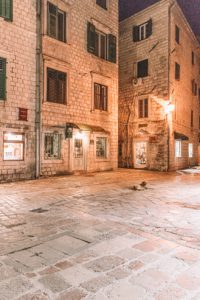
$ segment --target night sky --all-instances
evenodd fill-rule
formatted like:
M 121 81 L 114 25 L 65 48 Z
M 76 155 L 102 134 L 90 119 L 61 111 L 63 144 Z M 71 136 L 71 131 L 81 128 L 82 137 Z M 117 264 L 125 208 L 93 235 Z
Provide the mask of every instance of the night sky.
M 182 9 L 192 28 L 195 33 L 200 36 L 200 0 L 178 0 L 178 2 Z M 157 0 L 119 0 L 120 6 L 120 20 L 122 20 L 143 9 L 159 1 Z

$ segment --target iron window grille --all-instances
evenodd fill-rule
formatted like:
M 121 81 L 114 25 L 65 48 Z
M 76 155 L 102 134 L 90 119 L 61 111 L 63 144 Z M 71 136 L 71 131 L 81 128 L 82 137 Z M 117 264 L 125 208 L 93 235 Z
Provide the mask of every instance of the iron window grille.
M 45 159 L 60 159 L 61 157 L 61 134 L 57 133 L 46 133 L 45 136 Z
M 99 158 L 105 158 L 106 160 L 107 156 L 107 138 L 105 137 L 97 137 L 96 140 L 96 157 Z

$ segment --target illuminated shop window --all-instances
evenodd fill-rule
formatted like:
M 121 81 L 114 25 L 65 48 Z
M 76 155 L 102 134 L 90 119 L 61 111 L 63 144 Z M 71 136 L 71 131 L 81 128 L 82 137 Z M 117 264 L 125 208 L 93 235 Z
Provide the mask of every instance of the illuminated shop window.
M 96 157 L 99 158 L 107 158 L 107 138 L 103 137 L 97 137 L 96 142 Z
M 57 133 L 46 133 L 45 136 L 45 159 L 60 159 L 61 157 L 61 135 Z
M 189 158 L 192 158 L 193 156 L 193 144 L 191 143 L 190 142 L 188 146 Z
M 4 133 L 4 142 L 3 147 L 4 155 L 3 159 L 6 161 L 20 161 L 24 160 L 24 136 L 23 134 L 13 133 Z
M 180 140 L 176 140 L 175 143 L 175 157 L 178 158 L 182 157 L 182 144 Z

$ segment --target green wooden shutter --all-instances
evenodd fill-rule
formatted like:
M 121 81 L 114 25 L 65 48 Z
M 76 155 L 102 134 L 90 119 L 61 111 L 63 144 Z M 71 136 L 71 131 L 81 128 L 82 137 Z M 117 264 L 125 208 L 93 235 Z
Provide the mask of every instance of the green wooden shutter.
M 3 15 L 2 9 L 2 5 L 3 3 L 2 2 L 4 1 L 0 0 L 0 17 L 4 16 Z
M 0 58 L 0 98 L 1 100 L 5 100 L 6 98 L 6 59 L 2 58 Z
M 111 34 L 109 34 L 108 37 L 108 60 L 111 62 L 116 63 L 117 57 L 117 40 L 115 36 Z
M 151 36 L 152 34 L 152 27 L 153 23 L 152 25 L 152 19 L 150 19 L 147 24 L 146 32 L 146 36 L 147 38 Z
M 5 5 L 5 19 L 11 21 L 12 21 L 13 17 L 13 0 L 6 0 Z
M 57 8 L 56 6 L 48 2 L 48 17 L 47 15 L 48 19 L 48 35 L 54 38 L 57 38 Z
M 88 52 L 92 53 L 93 55 L 95 52 L 95 26 L 89 22 L 88 21 L 87 30 L 87 48 Z
M 139 41 L 139 26 L 134 26 L 133 29 L 133 41 L 135 42 Z

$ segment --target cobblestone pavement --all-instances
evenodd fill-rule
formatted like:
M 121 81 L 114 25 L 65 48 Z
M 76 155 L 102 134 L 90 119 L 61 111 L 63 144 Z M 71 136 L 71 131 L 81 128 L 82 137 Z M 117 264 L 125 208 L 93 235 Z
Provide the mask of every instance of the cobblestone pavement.
M 196 173 L 161 173 L 144 171 L 124 170 L 119 171 L 77 176 L 60 177 L 0 185 L 0 300 L 45 300 L 49 299 L 62 300 L 134 300 L 141 299 L 152 300 L 200 299 L 200 175 Z M 139 186 L 142 181 L 146 182 L 148 186 Z

